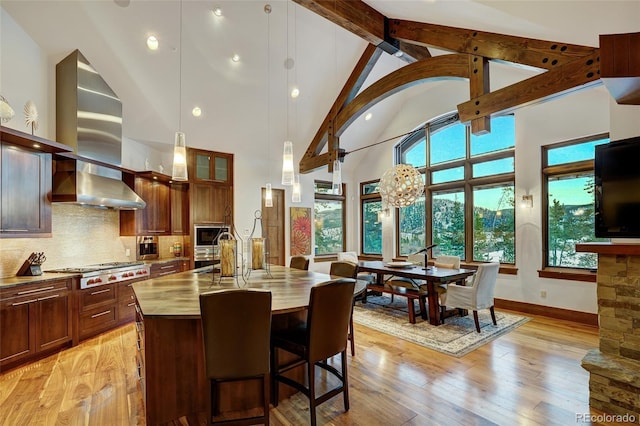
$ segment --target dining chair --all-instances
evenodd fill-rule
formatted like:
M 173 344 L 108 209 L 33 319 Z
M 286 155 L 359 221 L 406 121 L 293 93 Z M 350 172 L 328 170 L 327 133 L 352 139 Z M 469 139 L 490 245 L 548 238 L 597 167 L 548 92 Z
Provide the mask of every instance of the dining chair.
M 337 261 L 331 263 L 330 270 L 330 275 L 333 276 L 358 279 L 357 268 L 357 264 L 349 261 Z M 355 340 L 353 320 L 353 305 L 352 307 L 352 313 L 350 317 L 348 339 L 350 342 L 350 347 L 351 355 L 355 357 Z M 361 294 L 355 294 L 353 297 L 353 303 L 351 304 L 355 305 L 355 301 L 357 297 L 361 296 Z M 365 287 L 364 291 L 366 291 Z
M 357 264 L 359 260 L 356 252 L 350 251 L 345 252 L 337 252 L 337 261 L 344 261 L 351 262 Z M 357 279 L 365 281 L 369 284 L 373 283 L 375 280 L 375 276 L 369 273 L 357 273 Z
M 477 311 L 480 309 L 489 309 L 491 314 L 493 324 L 497 325 L 494 309 L 494 291 L 500 264 L 497 262 L 480 264 L 477 270 L 470 285 L 449 284 L 447 292 L 441 295 L 441 303 L 444 309 L 447 307 L 472 310 L 473 312 L 476 331 L 480 333 L 480 328 Z
M 200 294 L 200 302 L 205 361 L 206 375 L 210 383 L 210 399 L 207 410 L 208 425 L 225 424 L 243 425 L 262 424 L 269 425 L 269 389 L 271 310 L 272 297 L 271 292 L 257 289 L 227 289 Z M 219 416 L 219 385 L 224 382 L 250 380 L 261 379 L 263 392 L 263 415 L 216 421 L 215 417 Z
M 452 255 L 441 255 L 434 259 L 434 267 L 439 268 L 456 269 L 460 269 L 460 257 Z M 446 293 L 449 284 L 441 284 L 435 287 L 439 297 L 440 303 L 440 312 L 441 322 L 444 323 L 444 315 L 446 310 L 442 303 L 444 299 L 443 294 Z
M 345 411 L 349 410 L 348 380 L 346 355 L 347 337 L 347 330 L 352 311 L 355 280 L 342 278 L 322 283 L 311 288 L 306 322 L 294 328 L 272 331 L 271 339 L 272 402 L 275 408 L 278 404 L 278 384 L 283 383 L 296 389 L 309 398 L 310 424 L 316 426 L 316 407 L 342 392 Z M 320 396 L 316 396 L 315 383 L 316 366 L 336 377 L 340 383 L 335 387 Z M 284 375 L 292 368 L 307 365 L 306 387 L 304 381 L 300 382 Z M 293 360 L 283 365 L 279 365 L 278 350 L 283 350 L 297 356 Z M 327 360 L 337 354 L 341 354 L 341 369 L 339 370 L 328 364 Z
M 309 259 L 303 256 L 294 256 L 290 258 L 290 263 L 289 267 L 292 268 L 303 270 L 308 270 L 309 266 Z

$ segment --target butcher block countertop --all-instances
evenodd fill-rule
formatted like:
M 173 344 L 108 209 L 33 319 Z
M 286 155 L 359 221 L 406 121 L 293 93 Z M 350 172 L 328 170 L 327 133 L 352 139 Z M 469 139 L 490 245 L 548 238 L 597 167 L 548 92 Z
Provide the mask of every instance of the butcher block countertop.
M 142 281 L 132 284 L 140 308 L 144 317 L 196 319 L 200 317 L 199 294 L 226 288 L 246 288 L 270 290 L 272 294 L 272 313 L 277 314 L 298 311 L 307 307 L 310 293 L 310 288 L 316 284 L 331 280 L 331 275 L 311 271 L 307 271 L 272 265 L 271 270 L 271 279 L 264 270 L 253 270 L 245 283 L 241 277 L 234 278 L 226 277 L 221 280 L 218 274 L 212 277 L 212 272 L 188 271 L 159 278 Z M 356 294 L 364 290 L 366 283 L 358 280 L 354 293 Z

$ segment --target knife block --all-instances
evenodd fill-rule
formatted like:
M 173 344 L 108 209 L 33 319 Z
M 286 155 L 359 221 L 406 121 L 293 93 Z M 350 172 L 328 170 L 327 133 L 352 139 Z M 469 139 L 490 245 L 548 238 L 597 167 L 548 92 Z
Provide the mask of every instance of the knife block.
M 16 274 L 18 276 L 37 276 L 42 275 L 42 272 L 40 264 L 36 264 L 27 259 L 20 268 Z

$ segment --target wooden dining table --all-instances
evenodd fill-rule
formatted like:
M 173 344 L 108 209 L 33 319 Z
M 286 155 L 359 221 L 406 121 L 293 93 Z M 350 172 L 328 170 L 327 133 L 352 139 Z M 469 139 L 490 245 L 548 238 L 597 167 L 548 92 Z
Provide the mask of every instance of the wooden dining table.
M 146 421 L 150 425 L 168 422 L 183 416 L 195 416 L 206 411 L 210 389 L 206 378 L 199 299 L 199 294 L 229 288 L 248 288 L 269 290 L 272 294 L 272 329 L 284 328 L 305 319 L 311 290 L 314 285 L 336 278 L 327 274 L 271 265 L 269 274 L 264 270 L 254 270 L 246 281 L 240 276 L 220 278 L 218 274 L 205 271 L 189 271 L 134 283 L 133 288 L 136 300 L 137 356 L 138 372 L 145 400 Z M 224 384 L 220 394 L 220 407 L 223 412 L 247 409 L 261 406 L 261 386 L 258 380 L 252 382 Z M 365 281 L 356 281 L 354 295 L 361 293 L 367 288 Z M 295 390 L 287 390 L 283 387 L 280 397 L 289 397 Z
M 437 285 L 455 282 L 462 282 L 469 276 L 473 275 L 476 271 L 472 269 L 465 269 L 461 268 L 455 269 L 430 266 L 426 267 L 415 265 L 408 265 L 396 266 L 398 263 L 392 265 L 382 261 L 360 261 L 358 264 L 358 272 L 368 272 L 376 274 L 376 282 L 367 286 L 369 290 L 386 292 L 390 289 L 385 284 L 385 276 L 389 275 L 407 278 L 425 282 L 423 285 L 427 287 L 427 295 L 430 324 L 437 326 L 441 324 L 439 298 L 436 289 Z

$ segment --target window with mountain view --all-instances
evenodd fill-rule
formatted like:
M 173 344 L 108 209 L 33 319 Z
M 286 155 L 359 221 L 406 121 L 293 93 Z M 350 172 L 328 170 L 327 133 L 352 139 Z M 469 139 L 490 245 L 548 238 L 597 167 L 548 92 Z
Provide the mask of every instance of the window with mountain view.
M 457 255 L 467 261 L 497 261 L 511 264 L 515 263 L 514 163 L 515 141 L 514 117 L 510 115 L 496 117 L 491 120 L 491 132 L 480 136 L 472 135 L 468 127 L 460 123 L 456 113 L 433 120 L 402 141 L 397 147 L 396 156 L 400 162 L 411 164 L 425 174 L 425 197 L 414 205 L 401 209 L 399 213 L 397 248 L 400 255 L 410 254 L 429 244 L 437 244 L 431 255 Z
M 608 135 L 598 135 L 593 137 L 559 143 L 543 147 L 542 152 L 542 159 L 544 179 L 544 219 L 546 232 L 545 245 L 545 265 L 549 267 L 560 267 L 590 269 L 597 269 L 597 255 L 593 253 L 579 253 L 575 251 L 575 244 L 594 241 L 607 241 L 607 239 L 597 239 L 595 235 L 594 212 L 594 166 L 595 146 L 609 142 Z
M 360 183 L 361 221 L 362 226 L 361 233 L 362 238 L 361 243 L 361 253 L 367 255 L 382 255 L 382 202 L 379 190 L 379 180 L 371 182 Z
M 322 255 L 335 254 L 339 252 L 345 251 L 345 199 L 344 195 L 334 195 L 332 192 L 332 182 L 316 181 L 314 184 L 315 191 L 314 204 L 314 221 L 315 255 Z M 342 193 L 346 193 L 344 185 Z

